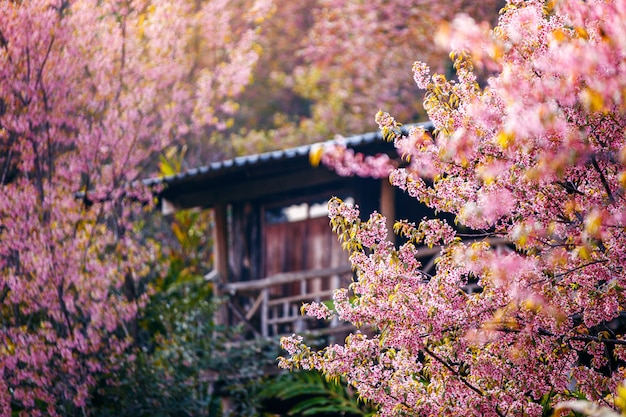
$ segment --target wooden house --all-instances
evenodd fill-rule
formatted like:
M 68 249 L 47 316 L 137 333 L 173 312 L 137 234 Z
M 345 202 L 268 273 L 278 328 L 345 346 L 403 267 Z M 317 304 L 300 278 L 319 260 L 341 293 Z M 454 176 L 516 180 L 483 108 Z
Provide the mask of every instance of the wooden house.
M 172 176 L 148 180 L 148 185 L 161 184 L 165 186 L 160 196 L 164 209 L 211 208 L 214 212 L 214 271 L 207 276 L 216 283 L 215 289 L 228 298 L 220 317 L 226 324 L 245 323 L 250 332 L 264 336 L 270 336 L 338 326 L 338 323 L 325 324 L 300 316 L 302 302 L 330 300 L 334 289 L 351 283 L 352 273 L 348 258 L 330 227 L 326 209 L 327 202 L 333 195 L 358 204 L 364 217 L 376 209 L 391 221 L 398 218 L 418 220 L 428 214 L 427 209 L 401 191 L 392 187 L 386 179 L 343 177 L 322 165 L 315 167 L 310 164 L 309 155 L 313 144 L 295 148 L 240 157 L 207 165 Z M 392 143 L 383 142 L 380 132 L 340 139 L 347 147 L 368 155 L 384 153 L 399 160 Z M 437 249 L 421 251 L 424 257 L 436 253 Z

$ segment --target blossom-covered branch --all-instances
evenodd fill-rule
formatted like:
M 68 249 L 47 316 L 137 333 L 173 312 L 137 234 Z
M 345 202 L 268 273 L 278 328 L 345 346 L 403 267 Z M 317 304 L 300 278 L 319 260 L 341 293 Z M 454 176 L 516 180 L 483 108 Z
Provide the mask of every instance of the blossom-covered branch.
M 582 396 L 615 407 L 612 394 L 625 376 L 626 339 L 622 313 L 626 300 L 626 233 L 626 136 L 626 0 L 562 1 L 508 0 L 493 31 L 463 15 L 442 29 L 437 39 L 452 48 L 456 79 L 430 73 L 427 64 L 414 64 L 414 80 L 427 90 L 424 106 L 436 129 L 432 136 L 417 128 L 405 136 L 392 116 L 381 111 L 375 118 L 385 138 L 394 140 L 407 164 L 391 173 L 392 183 L 435 211 L 451 213 L 460 225 L 479 231 L 476 236 L 498 237 L 510 242 L 510 250 L 499 250 L 485 241 L 464 241 L 448 229 L 436 235 L 439 242 L 427 241 L 428 219 L 418 225 L 399 223 L 396 230 L 410 240 L 397 248 L 388 242 L 377 215 L 363 223 L 340 204 L 331 211 L 331 223 L 340 234 L 357 275 L 354 284 L 335 295 L 335 313 L 340 319 L 375 330 L 369 335 L 358 333 L 347 338 L 345 344 L 332 345 L 317 353 L 300 343 L 291 357 L 282 360 L 283 367 L 316 367 L 331 376 L 343 375 L 362 396 L 379 404 L 381 416 L 416 415 L 516 416 L 539 415 L 559 402 Z M 424 280 L 418 260 L 420 244 L 443 244 L 433 277 Z M 477 81 L 476 68 L 496 71 L 482 87 Z M 463 291 L 468 282 L 476 283 L 478 291 Z

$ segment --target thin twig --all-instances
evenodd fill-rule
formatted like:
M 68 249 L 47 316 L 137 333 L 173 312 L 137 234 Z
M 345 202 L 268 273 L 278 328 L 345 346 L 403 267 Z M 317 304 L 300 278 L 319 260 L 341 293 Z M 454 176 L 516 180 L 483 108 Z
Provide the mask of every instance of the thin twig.
M 451 372 L 465 385 L 480 396 L 485 396 L 484 392 L 472 384 L 456 370 L 433 352 L 428 347 L 424 346 L 424 351 L 430 356 L 440 363 Z
M 609 261 L 607 260 L 596 260 L 579 266 L 568 270 L 561 273 L 557 274 L 554 275 L 555 278 L 561 278 L 569 274 L 581 269 L 585 268 L 585 267 L 600 263 L 606 263 Z

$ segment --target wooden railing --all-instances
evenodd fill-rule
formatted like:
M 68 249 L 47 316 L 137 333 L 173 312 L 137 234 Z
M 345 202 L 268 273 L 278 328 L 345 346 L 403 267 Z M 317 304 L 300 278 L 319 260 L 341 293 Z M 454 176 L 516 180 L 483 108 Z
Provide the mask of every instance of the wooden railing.
M 233 315 L 240 322 L 244 322 L 250 330 L 264 337 L 303 332 L 315 326 L 318 331 L 320 324 L 315 319 L 301 315 L 300 309 L 303 303 L 315 301 L 320 302 L 332 299 L 333 294 L 336 289 L 347 286 L 351 283 L 353 274 L 350 265 L 343 265 L 338 267 L 283 273 L 257 280 L 224 284 L 222 292 L 231 296 L 228 305 Z M 428 274 L 434 273 L 434 263 L 442 247 L 424 248 L 419 249 L 417 257 L 423 261 L 422 271 Z M 491 244 L 494 249 L 511 251 L 504 239 L 484 239 Z M 326 323 L 324 331 L 331 331 L 340 324 L 336 322 Z M 477 289 L 469 286 L 463 290 L 471 292 Z
M 343 265 L 338 267 L 292 272 L 281 273 L 258 280 L 230 283 L 225 284 L 222 290 L 224 294 L 228 294 L 232 297 L 228 303 L 231 313 L 238 321 L 246 324 L 249 329 L 264 337 L 303 332 L 314 327 L 316 331 L 329 332 L 340 325 L 336 320 L 322 325 L 313 318 L 301 315 L 300 309 L 303 303 L 312 301 L 321 302 L 332 299 L 334 291 L 342 287 L 346 287 L 352 282 L 352 271 L 350 265 Z M 423 268 L 425 272 L 434 268 L 434 258 L 441 251 L 440 247 L 422 248 L 419 252 L 419 258 L 427 260 Z M 323 330 L 319 326 L 327 326 Z
M 303 303 L 313 301 L 320 302 L 332 299 L 332 295 L 336 289 L 350 284 L 352 274 L 350 265 L 344 265 L 338 267 L 276 274 L 259 280 L 226 284 L 224 288 L 225 292 L 242 300 L 245 307 L 243 311 L 236 311 L 237 315 L 248 323 L 259 323 L 260 327 L 259 332 L 264 337 L 303 331 L 307 329 L 307 317 L 300 315 L 300 308 Z M 331 327 L 337 323 L 330 323 Z

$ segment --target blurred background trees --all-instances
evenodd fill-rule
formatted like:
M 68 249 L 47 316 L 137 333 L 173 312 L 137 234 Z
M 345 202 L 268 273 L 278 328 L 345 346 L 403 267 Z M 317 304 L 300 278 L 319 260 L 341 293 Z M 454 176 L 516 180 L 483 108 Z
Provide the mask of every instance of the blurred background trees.
M 411 78 L 411 63 L 416 60 L 429 62 L 436 71 L 451 73 L 453 69 L 446 50 L 437 46 L 434 37 L 438 30 L 448 24 L 457 13 L 467 13 L 479 21 L 485 20 L 495 23 L 499 8 L 505 3 L 500 0 L 477 2 L 458 0 L 442 3 L 419 0 L 388 1 L 330 0 L 304 0 L 290 3 L 275 3 L 273 13 L 261 24 L 261 36 L 257 45 L 260 56 L 250 84 L 238 99 L 236 111 L 225 129 L 199 139 L 194 145 L 205 151 L 187 153 L 186 166 L 206 164 L 208 158 L 248 154 L 325 140 L 334 136 L 365 133 L 374 130 L 373 116 L 379 108 L 399 115 L 404 120 L 422 121 L 427 118 L 422 106 L 423 94 Z M 216 146 L 221 152 L 215 153 Z

